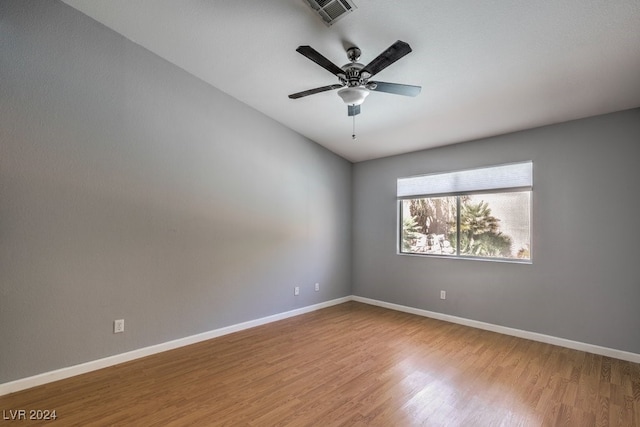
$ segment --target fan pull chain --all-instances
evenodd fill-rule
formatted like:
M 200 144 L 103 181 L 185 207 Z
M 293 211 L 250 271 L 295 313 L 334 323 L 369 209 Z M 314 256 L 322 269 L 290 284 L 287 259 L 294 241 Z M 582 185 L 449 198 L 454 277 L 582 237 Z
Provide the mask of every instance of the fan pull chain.
M 352 140 L 355 140 L 356 139 L 355 128 L 355 115 L 351 116 L 353 117 L 353 125 L 352 136 Z

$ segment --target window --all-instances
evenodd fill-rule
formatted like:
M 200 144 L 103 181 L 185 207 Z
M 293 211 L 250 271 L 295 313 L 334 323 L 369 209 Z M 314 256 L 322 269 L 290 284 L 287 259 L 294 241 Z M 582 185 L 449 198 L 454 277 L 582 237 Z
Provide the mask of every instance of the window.
M 406 254 L 527 261 L 531 259 L 530 250 L 530 223 L 532 180 L 532 162 L 528 162 L 463 171 L 427 175 L 398 179 L 399 227 L 399 253 Z

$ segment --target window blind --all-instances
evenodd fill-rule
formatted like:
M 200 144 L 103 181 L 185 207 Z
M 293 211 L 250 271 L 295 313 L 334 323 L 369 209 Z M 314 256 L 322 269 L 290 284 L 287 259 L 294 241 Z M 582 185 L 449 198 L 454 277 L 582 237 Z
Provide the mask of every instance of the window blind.
M 448 195 L 464 193 L 469 193 L 493 190 L 522 189 L 531 189 L 533 182 L 531 161 L 501 165 L 474 169 L 401 178 L 397 179 L 397 198 L 423 196 Z

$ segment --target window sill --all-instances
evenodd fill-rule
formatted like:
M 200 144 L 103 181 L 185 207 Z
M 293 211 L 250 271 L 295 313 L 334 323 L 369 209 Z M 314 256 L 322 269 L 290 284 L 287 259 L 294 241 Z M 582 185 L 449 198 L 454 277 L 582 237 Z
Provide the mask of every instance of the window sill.
M 412 253 L 396 252 L 397 255 L 414 257 L 442 259 L 453 260 L 462 260 L 479 261 L 494 262 L 514 264 L 522 264 L 529 265 L 533 264 L 532 260 L 518 259 L 494 258 L 463 256 L 441 255 Z

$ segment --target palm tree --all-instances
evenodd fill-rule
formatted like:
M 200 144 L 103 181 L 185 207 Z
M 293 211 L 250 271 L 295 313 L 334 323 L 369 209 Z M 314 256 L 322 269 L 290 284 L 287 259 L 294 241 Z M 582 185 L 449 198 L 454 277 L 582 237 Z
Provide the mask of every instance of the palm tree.
M 461 203 L 460 222 L 460 253 L 466 255 L 496 257 L 494 256 L 510 257 L 512 241 L 510 237 L 499 231 L 499 219 L 491 215 L 491 210 L 486 202 L 482 201 L 475 204 L 468 201 Z M 455 241 L 455 236 L 451 241 Z

